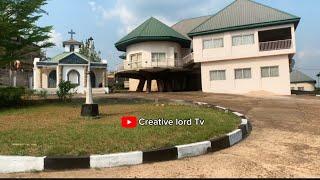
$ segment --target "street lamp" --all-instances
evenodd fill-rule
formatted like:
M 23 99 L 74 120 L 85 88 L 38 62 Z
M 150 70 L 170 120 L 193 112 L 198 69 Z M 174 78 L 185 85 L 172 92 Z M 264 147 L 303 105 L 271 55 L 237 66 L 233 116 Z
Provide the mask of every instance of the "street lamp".
M 86 103 L 82 105 L 81 114 L 81 116 L 91 117 L 95 117 L 99 115 L 99 109 L 98 104 L 93 103 L 92 91 L 91 78 L 91 67 L 92 53 L 93 39 L 91 36 L 89 39 L 89 58 L 88 65 L 87 78 L 86 99 Z

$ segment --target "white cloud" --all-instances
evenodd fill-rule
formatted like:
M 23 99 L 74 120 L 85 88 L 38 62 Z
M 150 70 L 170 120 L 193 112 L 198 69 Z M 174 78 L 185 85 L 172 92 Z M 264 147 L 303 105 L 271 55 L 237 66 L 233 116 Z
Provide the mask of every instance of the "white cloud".
M 145 20 L 152 16 L 158 19 L 164 23 L 170 26 L 179 20 L 186 18 L 194 17 L 211 14 L 215 13 L 218 9 L 229 3 L 224 0 L 203 0 L 200 2 L 197 0 L 181 0 L 177 1 L 167 0 L 156 1 L 148 0 L 117 0 L 113 7 L 109 8 L 104 8 L 108 6 L 105 4 L 98 4 L 94 1 L 91 1 L 88 3 L 93 13 L 95 13 L 106 23 L 112 19 L 118 19 L 122 26 L 117 30 L 119 36 L 123 36 L 131 31 Z
M 312 49 L 308 50 L 302 50 L 297 52 L 297 57 L 300 59 L 305 59 L 309 58 L 320 57 L 320 51 L 315 49 L 312 50 Z
M 51 38 L 49 40 L 50 42 L 55 43 L 57 47 L 62 47 L 62 44 L 61 46 L 63 39 L 62 34 L 54 30 L 52 30 L 49 34 Z
M 50 37 L 49 42 L 51 42 L 55 44 L 57 46 L 55 46 L 51 48 L 47 48 L 46 51 L 47 56 L 50 57 L 54 56 L 62 52 L 63 50 L 62 44 L 63 40 L 62 34 L 56 31 L 57 30 L 52 30 L 49 34 Z
M 106 9 L 102 6 L 101 5 L 97 5 L 94 1 L 90 1 L 89 4 L 91 8 L 92 11 L 101 15 L 103 20 L 106 22 L 113 18 L 118 18 L 122 24 L 124 29 L 119 30 L 119 33 L 127 33 L 132 30 L 133 30 L 137 21 L 133 13 L 129 10 L 124 2 L 120 0 L 118 0 L 115 6 L 111 9 Z

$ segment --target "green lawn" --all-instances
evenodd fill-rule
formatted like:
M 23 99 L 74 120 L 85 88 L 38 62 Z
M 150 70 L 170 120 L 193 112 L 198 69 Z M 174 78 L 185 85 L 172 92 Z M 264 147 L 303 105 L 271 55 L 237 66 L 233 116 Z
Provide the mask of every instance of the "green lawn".
M 77 99 L 75 102 L 66 104 L 55 102 L 50 102 L 18 109 L 5 109 L 0 110 L 0 155 L 31 155 L 35 156 L 54 155 L 77 155 L 102 154 L 140 150 L 149 150 L 164 147 L 207 140 L 231 131 L 235 129 L 239 123 L 239 119 L 231 113 L 226 113 L 207 108 L 201 108 L 194 106 L 164 104 L 164 106 L 142 100 L 134 99 L 130 100 L 118 99 L 99 99 L 101 119 L 87 119 L 80 117 L 81 101 Z M 134 129 L 122 129 L 120 119 L 123 115 L 132 115 L 149 119 L 163 118 L 168 119 L 178 119 L 200 118 L 205 120 L 204 126 L 159 126 L 155 127 L 145 126 L 139 126 Z

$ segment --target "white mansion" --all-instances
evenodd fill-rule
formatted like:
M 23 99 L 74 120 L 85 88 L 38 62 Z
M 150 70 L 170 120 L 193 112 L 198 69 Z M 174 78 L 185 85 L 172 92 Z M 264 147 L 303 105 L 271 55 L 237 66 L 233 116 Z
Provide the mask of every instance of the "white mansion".
M 119 67 L 117 76 L 129 78 L 130 90 L 145 91 L 172 91 L 201 90 L 205 92 L 243 94 L 258 91 L 265 91 L 281 95 L 290 95 L 290 65 L 296 52 L 296 46 L 295 31 L 300 21 L 299 17 L 264 5 L 250 0 L 235 0 L 234 2 L 214 15 L 193 18 L 183 20 L 170 27 L 154 18 L 150 18 L 116 43 L 116 48 L 125 53 L 121 56 L 124 60 L 123 65 Z
M 74 40 L 71 33 L 71 39 L 63 42 L 64 52 L 52 58 L 48 59 L 40 60 L 39 58 L 35 58 L 34 63 L 34 67 L 33 72 L 34 76 L 34 90 L 46 90 L 51 93 L 55 93 L 60 82 L 63 81 L 69 81 L 73 84 L 77 84 L 76 92 L 81 94 L 85 93 L 87 78 L 87 74 L 89 59 L 78 52 L 83 43 Z M 91 82 L 93 89 L 93 93 L 105 93 L 106 82 L 107 72 L 107 63 L 99 62 L 91 62 Z

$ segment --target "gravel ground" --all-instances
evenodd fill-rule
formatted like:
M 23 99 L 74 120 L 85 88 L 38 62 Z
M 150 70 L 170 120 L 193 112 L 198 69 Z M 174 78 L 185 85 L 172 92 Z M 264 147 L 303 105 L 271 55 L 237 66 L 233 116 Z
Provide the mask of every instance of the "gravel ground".
M 187 92 L 183 93 L 159 93 L 150 94 L 138 93 L 111 95 L 119 97 L 137 97 L 158 98 L 181 99 L 202 101 L 217 104 L 231 108 L 247 115 L 250 119 L 253 126 L 253 130 L 250 136 L 244 141 L 230 148 L 218 152 L 196 157 L 167 162 L 156 163 L 127 167 L 83 170 L 52 172 L 10 174 L 2 174 L 0 177 L 38 177 L 42 178 L 53 177 L 59 177 L 63 178 L 70 177 L 156 177 L 192 177 L 196 178 L 213 177 L 320 177 L 320 114 L 320 97 L 294 96 L 272 96 L 268 97 L 225 95 L 209 94 L 198 92 Z

